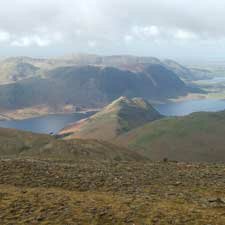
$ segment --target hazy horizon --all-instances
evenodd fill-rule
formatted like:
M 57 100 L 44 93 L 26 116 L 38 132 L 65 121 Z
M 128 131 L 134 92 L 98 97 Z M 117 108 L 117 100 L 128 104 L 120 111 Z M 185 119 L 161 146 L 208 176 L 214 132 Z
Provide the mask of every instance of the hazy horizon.
M 19 58 L 21 57 L 46 59 L 51 58 L 57 58 L 68 57 L 78 55 L 94 55 L 103 57 L 118 56 L 124 56 L 141 57 L 145 57 L 156 58 L 162 61 L 167 60 L 173 60 L 177 62 L 178 63 L 185 65 L 215 65 L 224 65 L 225 59 L 222 57 L 218 57 L 212 58 L 214 57 L 204 58 L 200 58 L 196 59 L 190 58 L 170 57 L 164 57 L 153 55 L 142 55 L 140 54 L 138 55 L 126 53 L 112 54 L 105 54 L 86 52 L 68 52 L 66 53 L 50 55 L 28 54 L 14 54 L 4 55 L 0 55 L 0 60 L 3 60 L 9 58 Z
M 33 57 L 55 57 L 75 53 L 85 53 L 103 55 L 127 55 L 148 56 L 157 57 L 162 59 L 167 58 L 178 60 L 180 62 L 205 62 L 213 60 L 221 60 L 225 53 L 225 29 L 223 25 L 225 18 L 224 13 L 225 3 L 215 4 L 215 1 L 210 0 L 206 1 L 200 0 L 197 2 L 192 0 L 186 1 L 170 0 L 169 2 L 165 0 L 155 0 L 151 1 L 145 0 L 126 0 L 122 1 L 116 0 L 86 0 L 82 1 L 72 0 L 62 1 L 64 0 L 48 0 L 41 2 L 38 0 L 9 0 L 1 4 L 0 13 L 0 37 L 1 57 L 21 56 L 21 55 Z

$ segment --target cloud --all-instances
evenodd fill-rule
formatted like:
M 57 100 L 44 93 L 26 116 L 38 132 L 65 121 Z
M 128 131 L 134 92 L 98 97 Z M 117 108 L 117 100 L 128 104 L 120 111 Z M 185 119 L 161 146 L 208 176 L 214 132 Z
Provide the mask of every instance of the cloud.
M 93 40 L 89 40 L 88 42 L 88 46 L 92 48 L 96 47 L 97 46 L 97 42 Z
M 156 41 L 171 40 L 169 41 L 177 40 L 184 41 L 188 41 L 195 40 L 199 38 L 197 34 L 193 32 L 186 30 L 182 29 L 162 27 L 158 27 L 154 25 L 150 25 L 152 26 L 136 26 L 132 27 L 130 32 L 124 36 L 124 39 L 127 43 L 132 41 L 136 39 L 137 40 Z
M 132 35 L 125 35 L 124 38 L 125 43 L 129 43 L 133 41 L 133 39 L 134 39 Z
M 89 36 L 101 37 L 104 39 L 111 35 L 118 36 L 128 32 L 131 28 L 141 33 L 145 36 L 157 36 L 159 32 L 159 27 L 171 29 L 175 29 L 187 30 L 191 32 L 211 36 L 225 36 L 225 27 L 223 26 L 225 18 L 224 11 L 225 7 L 225 3 L 221 2 L 217 5 L 213 0 L 201 0 L 197 1 L 191 0 L 150 0 L 125 0 L 121 1 L 117 0 L 85 0 L 81 1 L 75 0 L 46 0 L 41 2 L 40 0 L 8 0 L 1 4 L 0 13 L 0 28 L 4 28 L 6 32 L 19 34 L 24 33 L 34 34 L 33 31 L 44 27 L 49 33 L 57 31 L 62 31 L 66 33 L 71 37 L 74 33 L 79 32 Z
M 175 38 L 182 40 L 188 40 L 197 39 L 198 37 L 195 33 L 188 31 L 180 29 L 176 31 L 174 35 Z
M 154 25 L 150 25 L 152 26 L 136 26 L 132 27 L 131 31 L 132 35 L 137 37 L 138 38 L 143 39 L 156 38 L 160 35 L 160 31 L 158 27 Z
M 93 50 L 109 54 L 126 51 L 129 51 L 126 44 L 133 43 L 132 48 L 140 54 L 144 53 L 143 49 L 152 48 L 150 41 L 156 42 L 168 43 L 167 53 L 171 52 L 169 47 L 173 45 L 173 49 L 177 40 L 186 42 L 186 46 L 191 45 L 197 41 L 199 46 L 206 41 L 208 44 L 225 39 L 225 28 L 224 24 L 225 20 L 225 1 L 221 1 L 217 4 L 214 0 L 150 0 L 81 0 L 47 0 L 43 1 L 39 0 L 1 0 L 0 15 L 0 46 L 4 45 L 6 50 L 7 43 L 10 48 L 17 46 L 29 48 L 40 47 L 49 47 L 58 44 L 67 51 L 82 51 L 86 45 Z
M 56 42 L 60 42 L 62 39 L 62 35 L 59 33 L 55 33 L 51 34 L 40 34 L 28 35 L 24 35 L 20 37 L 15 36 L 17 35 L 12 35 L 12 39 L 10 43 L 11 46 L 22 47 L 29 47 L 35 45 L 39 47 L 43 47 L 48 46 Z
M 35 36 L 25 37 L 27 36 L 20 38 L 17 40 L 12 41 L 11 44 L 12 46 L 23 47 L 28 47 L 32 45 L 36 45 L 40 47 L 48 46 L 50 43 L 50 41 L 46 39 L 41 39 L 41 38 L 37 36 Z
M 8 32 L 2 31 L 0 29 L 0 43 L 3 42 L 8 42 L 10 39 L 10 34 Z

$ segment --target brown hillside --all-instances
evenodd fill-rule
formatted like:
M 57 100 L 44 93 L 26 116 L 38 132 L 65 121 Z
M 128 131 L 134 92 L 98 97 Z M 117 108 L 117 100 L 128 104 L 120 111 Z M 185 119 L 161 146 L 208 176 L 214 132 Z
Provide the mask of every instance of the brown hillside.
M 89 118 L 78 122 L 62 130 L 60 134 L 64 135 L 69 134 L 67 139 L 80 138 L 91 138 L 103 140 L 111 140 L 115 138 L 119 135 L 126 132 L 131 130 L 148 122 L 153 121 L 162 117 L 148 102 L 140 98 L 136 98 L 130 99 L 126 97 L 120 97 L 107 106 L 102 110 Z

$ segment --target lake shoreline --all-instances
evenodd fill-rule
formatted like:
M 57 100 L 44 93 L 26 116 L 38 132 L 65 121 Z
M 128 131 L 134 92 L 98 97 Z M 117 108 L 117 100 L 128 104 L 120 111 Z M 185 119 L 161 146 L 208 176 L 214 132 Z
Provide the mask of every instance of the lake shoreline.
M 0 121 L 9 121 L 13 120 L 16 121 L 20 121 L 28 119 L 33 119 L 48 116 L 52 115 L 53 116 L 63 115 L 80 114 L 84 114 L 92 112 L 97 112 L 101 109 L 97 108 L 96 109 L 92 108 L 94 109 L 90 109 L 78 111 L 71 111 L 67 112 L 62 111 L 58 112 L 57 111 L 53 112 L 47 112 L 43 113 L 39 111 L 33 111 L 31 114 L 27 113 L 24 115 L 23 113 L 17 112 L 17 110 L 9 112 L 3 113 L 0 114 Z
M 30 131 L 35 133 L 56 134 L 61 130 L 69 125 L 89 117 L 97 112 L 98 110 L 92 111 L 94 110 L 86 110 L 82 111 L 73 113 L 66 112 L 68 113 L 57 113 L 21 120 L 12 120 L 0 121 L 0 127 L 11 128 L 21 130 Z M 162 104 L 158 103 L 151 104 L 158 112 L 167 117 L 175 116 L 176 117 L 180 117 L 188 115 L 195 112 L 214 112 L 221 111 L 225 110 L 225 101 L 221 100 L 203 98 L 201 99 L 188 99 L 190 100 L 175 102 L 170 102 Z
M 29 131 L 35 133 L 51 134 L 55 134 L 67 125 L 88 117 L 96 113 L 98 111 L 84 111 L 82 112 L 68 113 L 50 114 L 42 116 L 20 120 L 0 120 L 0 127 L 5 128 L 11 128 L 20 130 Z

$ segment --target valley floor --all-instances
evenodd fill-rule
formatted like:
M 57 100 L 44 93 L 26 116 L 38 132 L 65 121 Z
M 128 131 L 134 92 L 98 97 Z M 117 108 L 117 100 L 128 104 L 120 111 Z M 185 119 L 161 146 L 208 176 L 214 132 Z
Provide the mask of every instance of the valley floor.
M 225 165 L 219 164 L 196 164 L 164 162 L 153 163 L 149 162 L 107 162 L 85 161 L 77 162 L 72 164 L 41 161 L 23 160 L 0 160 L 0 224 L 57 224 L 118 225 L 122 224 L 139 225 L 165 225 L 169 224 L 180 225 L 204 225 L 208 224 L 215 225 L 225 225 Z

